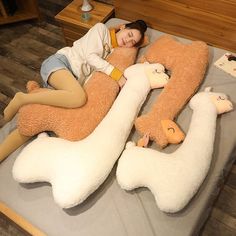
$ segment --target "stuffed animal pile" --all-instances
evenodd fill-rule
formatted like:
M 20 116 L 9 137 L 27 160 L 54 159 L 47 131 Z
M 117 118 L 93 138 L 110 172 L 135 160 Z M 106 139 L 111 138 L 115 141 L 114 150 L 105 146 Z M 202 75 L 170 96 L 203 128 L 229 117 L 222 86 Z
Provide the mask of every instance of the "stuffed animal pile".
M 144 136 L 156 141 L 159 146 L 163 148 L 169 143 L 177 143 L 184 140 L 185 136 L 173 121 L 186 103 L 195 93 L 203 79 L 208 62 L 208 46 L 202 42 L 196 42 L 186 45 L 176 41 L 173 37 L 165 35 L 152 44 L 145 55 L 139 60 L 147 63 L 139 63 L 126 68 L 124 74 L 127 82 L 112 106 L 103 120 L 95 127 L 82 136 L 70 139 L 68 135 L 62 134 L 54 129 L 57 134 L 68 139 L 56 138 L 42 134 L 25 148 L 16 160 L 13 169 L 13 175 L 16 181 L 23 183 L 28 183 L 46 181 L 51 183 L 55 201 L 61 208 L 69 208 L 81 203 L 103 183 L 122 151 L 135 119 L 151 88 L 165 87 L 157 99 L 151 111 L 147 114 L 137 119 L 135 123 L 137 129 Z M 155 196 L 157 204 L 161 210 L 168 212 L 175 212 L 181 210 L 189 201 L 196 192 L 206 175 L 210 165 L 213 146 L 217 113 L 222 113 L 232 109 L 232 105 L 224 94 L 214 94 L 208 91 L 195 95 L 191 100 L 190 105 L 194 112 L 188 134 L 182 146 L 175 152 L 171 154 L 164 154 L 151 149 L 131 146 L 125 149 L 118 164 L 117 177 L 121 187 L 128 190 L 141 186 L 147 186 Z M 84 119 L 90 119 L 91 109 L 89 113 L 85 113 Z M 171 73 L 171 77 L 166 75 L 164 65 Z M 67 140 L 83 139 L 84 140 L 73 142 Z M 80 126 L 77 133 L 84 128 Z M 79 119 L 79 125 L 84 124 Z M 37 119 L 36 115 L 31 121 Z M 201 144 L 202 149 L 197 148 Z M 108 97 L 104 95 L 104 100 Z M 218 106 L 223 102 L 223 106 Z M 92 110 L 94 115 L 96 110 Z M 206 130 L 203 135 L 202 130 Z

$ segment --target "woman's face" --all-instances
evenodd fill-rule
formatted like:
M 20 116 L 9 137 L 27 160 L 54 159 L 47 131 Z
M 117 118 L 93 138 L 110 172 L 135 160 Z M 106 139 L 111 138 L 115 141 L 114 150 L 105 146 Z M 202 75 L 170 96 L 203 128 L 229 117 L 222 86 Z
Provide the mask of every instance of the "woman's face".
M 116 37 L 117 41 L 119 47 L 124 47 L 128 48 L 132 47 L 137 43 L 139 42 L 141 38 L 141 34 L 139 30 L 135 29 L 123 28 L 125 29 L 122 29 L 116 33 Z

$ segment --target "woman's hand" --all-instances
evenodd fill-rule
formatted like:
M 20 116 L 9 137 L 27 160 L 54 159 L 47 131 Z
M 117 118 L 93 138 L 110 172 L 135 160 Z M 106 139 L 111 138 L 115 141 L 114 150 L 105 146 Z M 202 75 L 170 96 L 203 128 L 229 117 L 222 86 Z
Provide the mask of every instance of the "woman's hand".
M 124 88 L 122 87 L 124 86 L 126 82 L 126 78 L 123 76 L 122 75 L 118 82 L 120 88 Z

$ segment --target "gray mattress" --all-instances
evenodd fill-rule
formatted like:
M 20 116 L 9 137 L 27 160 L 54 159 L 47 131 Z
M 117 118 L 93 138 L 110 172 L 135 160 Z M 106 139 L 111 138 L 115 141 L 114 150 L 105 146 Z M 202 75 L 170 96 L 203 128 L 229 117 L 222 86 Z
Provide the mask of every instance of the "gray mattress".
M 235 145 L 236 141 L 236 112 L 235 110 L 218 118 L 213 158 L 210 170 L 208 175 L 198 192 L 188 205 L 181 212 L 174 214 L 166 214 L 160 211 L 156 205 L 154 197 L 148 189 L 142 188 L 129 192 L 122 190 L 117 183 L 115 176 L 116 165 L 107 179 L 96 192 L 91 195 L 85 202 L 80 205 L 68 210 L 63 210 L 56 205 L 53 199 L 50 185 L 45 183 L 22 185 L 14 181 L 12 177 L 12 167 L 15 159 L 18 155 L 22 148 L 20 148 L 6 159 L 0 166 L 0 200 L 49 236 L 71 236 L 75 235 L 86 236 L 100 235 L 105 236 L 140 236 L 150 236 L 154 235 L 163 236 L 173 235 L 178 236 L 193 235 L 197 235 L 200 229 L 210 212 L 213 202 L 219 191 L 219 183 L 228 171 L 236 155 Z M 226 51 L 211 47 L 211 62 L 207 72 L 205 80 L 200 89 L 201 91 L 207 86 L 212 86 L 216 92 L 222 92 L 228 94 L 235 107 L 236 95 L 236 79 L 213 66 L 213 62 L 223 55 Z M 187 132 L 192 113 L 187 106 L 178 117 L 177 123 Z M 10 131 L 15 128 L 15 119 L 2 128 L 0 132 L 0 143 Z M 152 92 L 141 111 L 143 114 L 147 111 L 152 103 L 161 91 L 156 90 Z M 154 30 L 148 29 L 148 34 L 152 42 L 163 33 Z M 116 19 L 112 19 L 106 24 L 110 26 L 121 23 L 123 20 Z M 137 140 L 137 133 L 133 130 L 129 139 Z M 164 152 L 170 152 L 179 147 L 177 146 L 169 146 Z M 182 41 L 189 41 L 184 39 L 179 39 Z M 144 49 L 139 53 L 143 53 Z M 152 148 L 156 148 L 154 144 Z

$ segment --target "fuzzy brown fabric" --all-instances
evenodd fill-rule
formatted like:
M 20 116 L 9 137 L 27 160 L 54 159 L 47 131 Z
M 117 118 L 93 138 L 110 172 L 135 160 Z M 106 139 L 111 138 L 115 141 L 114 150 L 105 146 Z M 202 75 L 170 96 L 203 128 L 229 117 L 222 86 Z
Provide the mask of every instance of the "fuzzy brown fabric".
M 118 83 L 102 72 L 94 72 L 90 80 L 86 83 L 85 90 L 87 94 L 87 103 L 82 107 L 74 109 L 67 109 L 63 108 L 37 104 L 32 104 L 24 106 L 19 110 L 19 113 L 17 125 L 20 133 L 26 136 L 33 136 L 44 131 L 52 131 L 62 138 L 73 141 L 82 139 L 88 136 L 100 122 L 107 113 L 114 101 L 119 91 Z M 122 71 L 126 68 L 134 63 L 137 55 L 137 48 L 115 48 L 112 54 L 109 55 L 108 60 L 110 63 Z M 34 92 L 40 91 L 35 83 L 28 84 L 28 89 Z
M 209 51 L 205 42 L 195 41 L 187 45 L 179 42 L 169 35 L 164 35 L 154 42 L 148 49 L 146 53 L 139 61 L 142 62 L 147 61 L 151 63 L 157 62 L 163 64 L 167 69 L 171 71 L 171 76 L 170 80 L 156 100 L 149 113 L 137 118 L 135 124 L 136 129 L 143 135 L 149 133 L 150 135 L 150 139 L 155 141 L 163 149 L 168 143 L 167 139 L 163 131 L 161 124 L 161 120 L 174 120 L 175 118 L 184 106 L 197 90 L 204 77 L 205 72 L 208 64 Z

